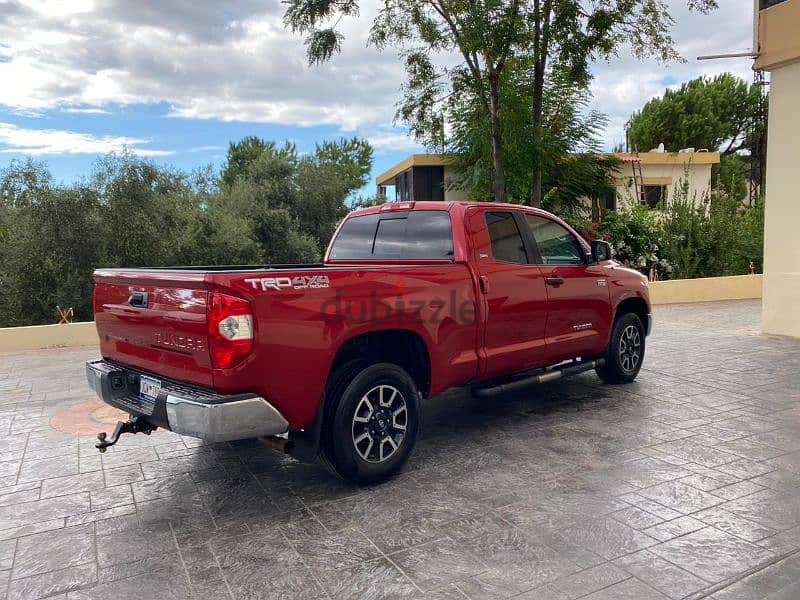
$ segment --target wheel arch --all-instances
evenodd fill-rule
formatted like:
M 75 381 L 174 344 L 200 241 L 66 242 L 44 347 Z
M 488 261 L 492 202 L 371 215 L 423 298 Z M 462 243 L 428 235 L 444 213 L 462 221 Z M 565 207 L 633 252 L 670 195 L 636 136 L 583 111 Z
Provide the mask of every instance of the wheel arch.
M 319 454 L 321 438 L 326 418 L 330 415 L 334 399 L 330 391 L 330 386 L 338 370 L 349 363 L 362 360 L 365 366 L 382 362 L 392 363 L 404 369 L 412 379 L 423 396 L 427 396 L 431 388 L 431 361 L 429 349 L 422 336 L 412 330 L 395 328 L 368 332 L 356 335 L 343 341 L 337 350 L 326 376 L 325 391 L 317 409 L 317 413 L 313 426 L 304 431 L 290 432 L 290 438 L 293 442 L 291 454 L 301 461 L 312 462 Z
M 645 331 L 649 331 L 648 327 L 649 315 L 649 307 L 645 300 L 639 296 L 630 296 L 621 300 L 616 306 L 614 314 L 614 322 L 623 314 L 632 313 L 636 314 L 640 319 L 644 325 Z
M 328 372 L 328 381 L 340 366 L 351 360 L 364 357 L 369 363 L 386 362 L 395 364 L 408 372 L 423 396 L 428 396 L 431 384 L 431 362 L 429 350 L 423 338 L 416 332 L 406 329 L 386 329 L 360 334 L 349 338 L 339 347 Z

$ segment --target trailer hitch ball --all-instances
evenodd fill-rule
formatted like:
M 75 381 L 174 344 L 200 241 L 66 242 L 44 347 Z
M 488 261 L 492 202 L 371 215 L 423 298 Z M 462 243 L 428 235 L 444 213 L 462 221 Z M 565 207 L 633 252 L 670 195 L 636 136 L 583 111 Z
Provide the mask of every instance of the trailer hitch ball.
M 148 435 L 158 428 L 146 421 L 142 421 L 136 417 L 126 422 L 121 421 L 117 422 L 114 431 L 109 439 L 106 432 L 101 432 L 97 434 L 98 442 L 94 445 L 100 453 L 105 453 L 107 448 L 116 444 L 120 436 L 124 433 L 130 433 L 132 434 L 141 433 Z

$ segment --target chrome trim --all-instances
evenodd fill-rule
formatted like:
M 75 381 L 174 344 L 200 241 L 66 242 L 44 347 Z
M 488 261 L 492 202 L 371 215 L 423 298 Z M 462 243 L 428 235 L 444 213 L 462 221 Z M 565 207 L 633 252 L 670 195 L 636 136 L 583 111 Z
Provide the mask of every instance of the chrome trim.
M 259 396 L 228 402 L 209 404 L 200 403 L 169 393 L 166 397 L 166 411 L 170 428 L 173 432 L 199 438 L 212 442 L 220 442 L 269 436 L 288 432 L 288 422 L 272 405 Z
M 111 376 L 145 375 L 135 368 L 102 360 L 95 360 L 86 362 L 86 376 L 89 387 L 107 404 L 148 420 L 159 426 L 165 426 L 162 416 L 166 413 L 168 429 L 179 434 L 196 437 L 212 442 L 219 442 L 275 435 L 288 432 L 289 424 L 282 414 L 265 399 L 253 394 L 223 395 L 206 388 L 200 388 L 163 378 L 161 391 L 155 403 L 144 403 L 139 399 L 137 378 L 135 391 L 125 386 L 119 389 L 112 389 Z
M 653 326 L 653 314 L 650 312 L 647 316 L 646 336 L 649 336 L 651 334 Z

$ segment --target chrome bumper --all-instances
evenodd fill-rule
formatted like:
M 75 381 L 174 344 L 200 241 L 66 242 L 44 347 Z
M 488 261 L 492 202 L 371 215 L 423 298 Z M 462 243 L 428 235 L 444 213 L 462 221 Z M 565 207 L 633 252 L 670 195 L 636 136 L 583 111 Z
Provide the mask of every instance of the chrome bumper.
M 222 395 L 210 390 L 191 386 L 160 377 L 161 389 L 155 402 L 139 397 L 139 377 L 147 374 L 134 368 L 102 360 L 86 362 L 86 373 L 88 384 L 104 402 L 154 424 L 180 434 L 199 438 L 211 442 L 221 442 L 280 434 L 288 432 L 288 423 L 281 413 L 262 397 L 252 394 Z
M 647 316 L 646 336 L 649 336 L 651 334 L 653 326 L 653 314 L 650 312 Z

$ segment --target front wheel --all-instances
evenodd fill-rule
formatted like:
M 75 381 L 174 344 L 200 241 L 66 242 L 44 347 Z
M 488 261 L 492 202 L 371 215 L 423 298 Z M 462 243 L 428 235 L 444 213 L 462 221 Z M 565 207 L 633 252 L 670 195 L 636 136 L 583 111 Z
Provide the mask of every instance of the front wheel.
M 335 405 L 327 423 L 323 446 L 323 461 L 327 467 L 345 480 L 361 484 L 372 483 L 386 479 L 398 471 L 409 457 L 415 443 L 420 423 L 420 398 L 416 385 L 407 372 L 394 364 L 379 363 L 367 367 L 355 374 L 351 381 L 338 386 L 337 397 L 331 398 Z
M 643 362 L 645 351 L 645 329 L 640 318 L 635 313 L 626 313 L 617 318 L 614 324 L 609 344 L 605 356 L 605 365 L 596 369 L 597 374 L 604 382 L 614 384 L 632 382 L 638 374 Z

